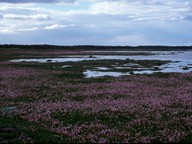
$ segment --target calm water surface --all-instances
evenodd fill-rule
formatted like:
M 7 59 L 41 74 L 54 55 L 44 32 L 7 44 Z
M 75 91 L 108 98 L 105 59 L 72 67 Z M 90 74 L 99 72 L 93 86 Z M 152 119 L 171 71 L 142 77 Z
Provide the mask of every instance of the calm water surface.
M 92 55 L 90 58 L 90 55 L 76 55 L 64 56 L 60 56 L 57 58 L 43 58 L 35 59 L 37 58 L 31 59 L 19 59 L 11 60 L 11 62 L 37 62 L 41 63 L 52 62 L 52 63 L 57 62 L 77 62 L 81 61 L 100 60 L 124 60 L 128 59 L 133 60 L 162 60 L 162 61 L 166 60 L 171 61 L 170 63 L 163 65 L 162 65 L 157 68 L 161 69 L 156 71 L 144 68 L 145 69 L 139 68 L 133 72 L 132 70 L 132 73 L 137 74 L 150 74 L 156 72 L 180 72 L 178 73 L 192 72 L 192 51 L 145 51 L 144 53 L 149 53 L 152 55 L 143 56 L 145 55 L 139 55 L 141 52 L 143 53 L 143 51 L 94 51 L 97 52 L 104 52 L 125 53 L 138 53 L 138 54 L 133 56 L 125 55 Z M 125 73 L 119 72 L 112 72 L 106 71 L 109 69 L 107 68 L 104 67 L 100 68 L 94 68 L 97 70 L 86 70 L 84 73 L 85 77 L 89 78 L 93 77 L 106 76 L 113 76 L 130 75 L 130 73 L 128 72 L 123 72 Z M 114 67 L 117 69 L 121 69 L 122 68 L 118 66 Z M 126 67 L 122 67 L 123 70 Z

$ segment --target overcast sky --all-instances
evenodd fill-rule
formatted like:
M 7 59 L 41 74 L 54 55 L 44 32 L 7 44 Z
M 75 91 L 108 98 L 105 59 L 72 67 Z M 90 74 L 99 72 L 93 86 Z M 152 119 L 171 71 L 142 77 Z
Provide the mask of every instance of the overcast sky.
M 145 45 L 192 45 L 192 0 L 0 0 L 0 44 L 45 44 L 68 45 Z

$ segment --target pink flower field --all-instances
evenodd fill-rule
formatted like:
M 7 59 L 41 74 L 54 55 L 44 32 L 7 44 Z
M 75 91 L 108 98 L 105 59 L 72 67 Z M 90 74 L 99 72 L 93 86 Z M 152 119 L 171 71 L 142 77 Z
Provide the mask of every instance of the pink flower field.
M 53 137 L 52 141 L 56 143 L 123 143 L 169 143 L 173 142 L 186 143 L 192 143 L 192 73 L 160 73 L 149 75 L 133 75 L 117 77 L 103 77 L 86 79 L 75 69 L 53 69 L 51 64 L 27 63 L 14 63 L 6 61 L 0 61 L 0 114 L 1 120 L 0 130 L 6 129 L 2 119 L 7 119 L 6 123 L 7 127 L 14 127 L 19 132 L 13 142 L 29 143 L 40 142 L 51 142 L 46 137 L 47 131 Z M 18 122 L 29 123 L 28 125 L 21 124 L 24 128 L 13 125 Z M 5 142 L 11 142 L 1 133 L 0 138 Z M 80 69 L 84 62 L 79 62 L 78 65 Z M 7 111 L 11 106 L 14 110 Z M 41 131 L 41 135 L 38 135 L 38 131 Z M 11 119 L 10 123 L 7 122 Z

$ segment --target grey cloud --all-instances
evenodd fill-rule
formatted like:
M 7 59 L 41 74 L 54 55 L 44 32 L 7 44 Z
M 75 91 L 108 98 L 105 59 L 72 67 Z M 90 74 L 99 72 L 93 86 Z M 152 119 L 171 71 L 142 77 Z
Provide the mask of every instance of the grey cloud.
M 0 2 L 11 3 L 57 3 L 61 2 L 68 3 L 72 3 L 76 1 L 77 0 L 0 0 Z

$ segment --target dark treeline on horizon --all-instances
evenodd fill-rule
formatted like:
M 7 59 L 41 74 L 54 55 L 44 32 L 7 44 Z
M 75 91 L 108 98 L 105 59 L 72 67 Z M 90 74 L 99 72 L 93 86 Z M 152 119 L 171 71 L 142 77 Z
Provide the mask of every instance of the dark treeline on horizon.
M 159 46 L 161 45 L 153 46 L 106 46 L 88 45 L 79 45 L 69 46 L 51 45 L 45 45 L 47 44 L 39 45 L 26 45 L 8 44 L 1 44 L 0 47 L 0 49 L 36 49 L 34 50 L 43 49 L 54 49 L 71 50 L 192 50 L 192 46 Z

